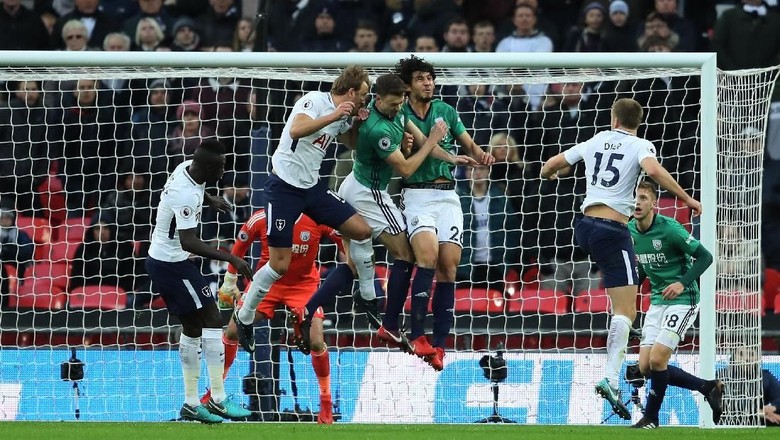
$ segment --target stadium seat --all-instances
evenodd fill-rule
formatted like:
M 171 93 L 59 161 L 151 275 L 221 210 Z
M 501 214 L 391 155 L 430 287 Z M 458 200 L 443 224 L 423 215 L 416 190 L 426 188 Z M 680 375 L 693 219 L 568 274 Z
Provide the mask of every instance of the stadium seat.
M 610 299 L 605 289 L 593 289 L 589 291 L 582 291 L 577 294 L 574 300 L 574 313 L 609 313 L 611 309 L 611 304 Z
M 529 314 L 564 314 L 568 313 L 568 297 L 562 293 L 551 289 L 537 289 L 525 288 L 520 290 L 520 294 L 513 298 L 507 301 L 507 311 L 514 314 L 518 313 Z
M 16 222 L 18 228 L 28 234 L 35 244 L 47 244 L 51 242 L 52 238 L 52 230 L 49 222 L 45 219 L 36 217 L 18 216 Z
M 777 295 L 774 300 L 774 313 L 776 314 L 780 314 L 780 295 Z
M 455 289 L 455 303 L 454 308 L 455 312 L 468 313 L 475 315 L 494 314 L 503 314 L 506 301 L 503 296 L 503 293 L 497 290 L 475 287 L 467 287 Z
M 31 274 L 34 279 L 39 280 L 44 280 L 51 279 L 52 285 L 61 289 L 62 290 L 67 290 L 70 268 L 67 263 L 48 263 L 38 262 L 33 265 L 31 269 L 28 269 L 28 274 Z
M 736 291 L 718 291 L 716 294 L 716 310 L 720 312 L 739 311 L 745 311 L 744 297 L 742 292 Z
M 92 310 L 96 309 L 103 310 L 120 310 L 125 308 L 127 299 L 124 289 L 114 286 L 91 285 L 73 289 L 70 293 L 68 303 L 69 309 L 77 309 Z
M 3 266 L 5 274 L 8 279 L 8 284 L 9 294 L 13 296 L 17 294 L 18 282 L 17 274 L 17 270 L 15 266 L 11 264 L 4 264 Z
M 670 217 L 674 218 L 682 224 L 690 233 L 691 229 L 691 215 L 690 210 L 683 202 L 678 199 L 669 197 L 660 197 L 658 200 L 658 213 Z
M 780 296 L 780 271 L 768 267 L 764 272 L 763 293 L 766 308 L 771 309 L 774 307 L 776 297 Z
M 63 185 L 61 180 L 53 173 L 49 173 L 48 177 L 38 186 L 39 198 L 42 206 L 51 225 L 56 226 L 61 224 L 65 221 L 67 214 L 67 209 L 65 203 L 65 198 Z
M 51 243 L 49 259 L 52 263 L 68 263 L 75 258 L 76 252 L 81 244 L 80 242 L 57 241 L 52 243 Z
M 650 282 L 648 278 L 646 278 L 643 283 L 640 287 L 639 291 L 639 295 L 637 297 L 637 310 L 641 312 L 647 312 L 650 306 L 651 290 Z
M 45 279 L 27 278 L 18 286 L 17 295 L 10 296 L 9 307 L 14 308 L 48 310 L 60 310 L 64 308 L 67 300 L 67 295 L 63 288 L 54 286 L 51 278 Z
M 389 274 L 389 270 L 387 266 L 381 265 L 375 265 L 375 284 L 378 283 L 385 297 L 387 293 L 387 286 Z
M 88 217 L 70 218 L 65 220 L 65 222 L 58 227 L 58 241 L 81 242 L 84 240 L 86 230 L 91 224 L 91 219 Z

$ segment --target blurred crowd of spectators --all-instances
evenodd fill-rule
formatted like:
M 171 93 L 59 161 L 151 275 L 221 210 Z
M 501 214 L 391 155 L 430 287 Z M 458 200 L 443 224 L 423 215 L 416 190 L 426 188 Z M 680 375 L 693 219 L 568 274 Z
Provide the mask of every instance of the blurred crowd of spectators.
M 628 52 L 717 51 L 719 65 L 726 69 L 765 67 L 780 63 L 780 15 L 776 1 L 607 0 L 279 0 L 270 2 L 243 0 L 0 0 L 0 49 L 23 50 L 192 51 L 531 52 Z M 92 219 L 72 267 L 71 286 L 108 281 L 130 292 L 148 292 L 142 265 L 131 262 L 145 256 L 157 202 L 168 172 L 189 155 L 203 138 L 219 137 L 231 151 L 226 168 L 232 170 L 220 185 L 221 194 L 236 207 L 228 215 L 205 214 L 202 237 L 226 248 L 252 211 L 252 191 L 259 189 L 252 172 L 259 147 L 270 155 L 291 104 L 307 89 L 326 89 L 326 84 L 275 80 L 259 84 L 246 79 L 220 77 L 148 79 L 113 78 L 6 82 L 0 104 L 0 220 L 13 223 L 13 214 L 46 218 L 53 226 L 75 216 Z M 633 96 L 646 108 L 646 121 L 641 134 L 655 143 L 664 164 L 686 188 L 699 188 L 697 152 L 700 84 L 695 76 L 633 80 L 559 83 L 443 86 L 438 93 L 457 109 L 473 136 L 498 159 L 494 168 L 459 173 L 467 232 L 463 242 L 467 244 L 459 277 L 463 280 L 486 280 L 489 287 L 501 290 L 510 269 L 522 274 L 531 264 L 539 267 L 542 286 L 577 293 L 599 283 L 586 258 L 573 246 L 572 225 L 586 185 L 582 166 L 563 171 L 558 182 L 540 182 L 539 169 L 545 160 L 609 126 L 609 108 L 616 97 Z M 267 12 L 267 42 L 260 48 L 253 18 L 259 7 Z M 64 199 L 61 214 L 53 211 L 51 200 L 42 196 L 60 185 Z M 29 242 L 15 237 L 17 262 L 28 261 Z M 329 160 L 322 173 L 340 176 L 350 168 Z M 12 262 L 3 245 L 3 264 Z M 350 163 L 341 148 L 334 154 Z M 209 272 L 224 270 L 216 264 Z

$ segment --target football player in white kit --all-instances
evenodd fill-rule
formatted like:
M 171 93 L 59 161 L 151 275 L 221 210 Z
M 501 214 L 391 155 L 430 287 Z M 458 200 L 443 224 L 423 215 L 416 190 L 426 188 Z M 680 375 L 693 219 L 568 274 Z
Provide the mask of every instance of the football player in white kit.
M 163 298 L 170 313 L 178 318 L 182 326 L 179 349 L 185 387 L 185 402 L 180 411 L 181 418 L 206 423 L 219 423 L 224 418 L 238 420 L 247 418 L 251 413 L 227 397 L 224 388 L 223 374 L 224 354 L 222 343 L 222 321 L 214 295 L 196 263 L 189 258 L 191 254 L 232 263 L 244 277 L 252 277 L 252 272 L 246 261 L 231 254 L 212 247 L 200 240 L 197 234 L 204 202 L 213 208 L 224 211 L 229 208 L 224 199 L 205 194 L 205 183 L 216 183 L 223 176 L 225 160 L 225 147 L 217 140 L 206 140 L 195 150 L 193 159 L 178 165 L 166 182 L 157 211 L 156 221 L 145 265 L 155 291 Z M 201 348 L 205 357 L 212 392 L 211 399 L 205 404 L 200 404 L 198 386 L 201 367 Z
M 631 328 L 636 315 L 636 299 L 638 280 L 636 260 L 631 237 L 627 224 L 635 209 L 635 190 L 642 170 L 663 188 L 684 202 L 698 216 L 702 211 L 701 203 L 689 196 L 666 170 L 657 161 L 655 148 L 651 142 L 636 136 L 643 117 L 643 109 L 637 101 L 627 98 L 616 100 L 611 109 L 611 130 L 600 132 L 590 139 L 571 148 L 547 161 L 541 171 L 541 178 L 553 180 L 557 178 L 558 171 L 573 165 L 581 160 L 585 162 L 587 185 L 586 196 L 581 207 L 584 217 L 575 225 L 575 238 L 579 247 L 595 261 L 603 275 L 603 282 L 612 303 L 612 317 L 607 340 L 607 359 L 604 378 L 595 385 L 596 392 L 608 401 L 620 417 L 630 420 L 631 416 L 621 399 L 618 387 L 620 370 L 623 362 Z
M 242 307 L 234 313 L 240 344 L 248 352 L 254 351 L 253 322 L 256 308 L 273 283 L 286 273 L 291 259 L 292 233 L 295 222 L 303 212 L 317 223 L 334 228 L 350 241 L 349 256 L 354 265 L 359 278 L 360 294 L 364 304 L 376 304 L 372 240 L 372 229 L 363 218 L 356 213 L 355 209 L 328 188 L 326 180 L 320 179 L 319 169 L 328 148 L 335 139 L 349 146 L 354 145 L 358 124 L 352 124 L 353 117 L 366 118 L 368 114 L 364 102 L 369 89 L 368 73 L 360 66 L 349 66 L 335 79 L 330 92 L 313 91 L 306 94 L 296 103 L 283 130 L 279 145 L 272 157 L 273 171 L 264 187 L 267 202 L 265 206 L 268 225 L 267 237 L 270 255 L 268 263 L 256 272 Z

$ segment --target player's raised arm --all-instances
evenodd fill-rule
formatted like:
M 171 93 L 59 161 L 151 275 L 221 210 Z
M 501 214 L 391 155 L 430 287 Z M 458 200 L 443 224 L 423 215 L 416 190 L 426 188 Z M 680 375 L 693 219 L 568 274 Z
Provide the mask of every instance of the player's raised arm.
M 240 274 L 250 279 L 253 277 L 253 273 L 247 262 L 243 259 L 239 258 L 234 255 L 215 248 L 202 241 L 197 235 L 197 228 L 178 230 L 181 243 L 182 249 L 188 252 L 207 258 L 228 262 L 234 266 Z
M 438 142 L 442 140 L 447 131 L 446 125 L 443 121 L 439 121 L 432 129 L 429 135 L 423 145 L 418 151 L 407 158 L 406 159 L 400 149 L 397 149 L 387 157 L 385 159 L 402 177 L 406 178 L 410 176 L 414 173 L 433 150 L 438 147 Z
M 567 160 L 564 153 L 560 153 L 548 160 L 543 166 L 540 174 L 542 179 L 552 180 L 557 179 L 559 171 L 570 166 L 571 165 Z
M 646 174 L 663 188 L 685 203 L 688 207 L 692 209 L 694 215 L 700 215 L 702 211 L 702 206 L 700 202 L 694 199 L 687 193 L 658 161 L 655 157 L 646 157 L 639 163 Z

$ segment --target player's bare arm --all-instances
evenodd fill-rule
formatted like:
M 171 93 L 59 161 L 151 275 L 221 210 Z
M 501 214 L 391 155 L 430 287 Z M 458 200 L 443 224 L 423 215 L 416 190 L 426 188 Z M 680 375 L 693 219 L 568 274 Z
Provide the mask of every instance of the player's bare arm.
M 296 115 L 290 128 L 290 137 L 294 140 L 310 135 L 335 122 L 352 115 L 355 105 L 352 101 L 344 101 L 338 105 L 332 113 L 314 119 L 307 115 L 302 113 Z
M 570 166 L 570 165 L 565 158 L 564 153 L 560 153 L 548 160 L 543 166 L 540 174 L 542 179 L 551 180 L 555 180 L 558 176 L 558 172 Z
M 364 107 L 359 109 L 357 114 L 353 118 L 352 125 L 348 131 L 338 136 L 338 141 L 349 149 L 352 150 L 357 146 L 357 139 L 360 127 L 364 121 L 369 117 L 369 110 Z
M 430 154 L 430 156 L 454 165 L 464 165 L 473 166 L 479 164 L 475 160 L 468 156 L 464 155 L 452 155 L 440 147 L 437 142 Z M 426 136 L 421 131 L 413 122 L 407 120 L 405 127 L 407 133 L 411 134 L 413 141 L 413 148 L 410 148 L 410 152 L 415 148 L 421 148 L 427 140 Z M 444 124 L 445 128 L 445 136 L 448 129 L 442 120 L 438 123 Z
M 230 204 L 222 197 L 216 196 L 206 193 L 204 193 L 204 203 L 211 208 L 223 213 L 227 212 L 230 208 Z
M 439 121 L 432 129 L 428 137 L 420 149 L 412 155 L 407 158 L 405 158 L 402 152 L 398 149 L 391 154 L 385 159 L 402 177 L 406 178 L 412 175 L 419 167 L 427 157 L 444 137 L 447 131 L 446 125 L 443 121 Z
M 180 230 L 178 231 L 182 249 L 193 254 L 203 257 L 221 261 L 225 261 L 233 265 L 239 273 L 248 279 L 252 279 L 253 273 L 249 265 L 245 260 L 234 255 L 215 248 L 202 241 L 197 235 L 197 228 L 190 228 L 192 229 Z
M 457 138 L 458 143 L 463 147 L 467 155 L 474 159 L 479 165 L 490 166 L 495 162 L 495 158 L 490 154 L 484 151 L 473 139 L 468 132 L 463 131 Z
M 701 215 L 702 211 L 702 206 L 700 202 L 692 198 L 676 181 L 660 163 L 653 157 L 646 157 L 641 162 L 641 167 L 647 174 L 651 178 L 663 188 L 682 201 L 693 210 L 693 215 Z

